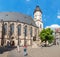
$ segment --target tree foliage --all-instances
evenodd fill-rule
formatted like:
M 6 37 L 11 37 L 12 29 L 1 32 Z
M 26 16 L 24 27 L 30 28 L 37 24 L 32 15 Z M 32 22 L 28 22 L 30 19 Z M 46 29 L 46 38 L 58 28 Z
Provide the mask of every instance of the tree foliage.
M 47 29 L 43 29 L 39 35 L 40 38 L 42 42 L 45 41 L 45 44 L 48 40 L 48 43 L 52 43 L 52 42 L 54 38 L 53 34 L 53 30 L 49 29 L 51 28 L 45 28 Z

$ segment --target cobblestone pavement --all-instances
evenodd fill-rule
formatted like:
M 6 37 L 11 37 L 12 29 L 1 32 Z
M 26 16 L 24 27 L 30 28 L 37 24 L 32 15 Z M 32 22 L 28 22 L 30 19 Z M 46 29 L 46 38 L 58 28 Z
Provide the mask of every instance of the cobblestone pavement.
M 20 51 L 18 53 L 17 49 L 13 50 L 10 52 L 8 52 L 8 56 L 6 57 L 32 57 L 30 55 L 24 56 L 23 52 L 23 48 L 20 48 Z
M 0 57 L 7 57 L 8 53 L 9 52 L 4 52 L 6 53 L 0 54 Z
M 17 49 L 12 50 L 2 54 L 0 54 L 0 57 L 60 57 L 60 46 L 53 46 L 51 47 L 45 47 L 33 48 L 28 47 L 27 49 L 28 55 L 26 56 L 23 55 L 23 48 L 20 47 L 20 52 L 17 52 Z

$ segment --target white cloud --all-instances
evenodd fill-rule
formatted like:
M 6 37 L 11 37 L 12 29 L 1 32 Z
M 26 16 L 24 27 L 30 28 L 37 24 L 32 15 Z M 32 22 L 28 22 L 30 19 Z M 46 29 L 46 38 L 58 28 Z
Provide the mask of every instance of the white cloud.
M 28 2 L 31 0 L 26 0 Z
M 56 24 L 54 24 L 50 26 L 46 26 L 46 28 L 52 28 L 50 29 L 60 28 L 60 25 Z
M 57 18 L 60 19 L 60 15 L 58 15 Z
M 58 19 L 60 19 L 60 11 L 58 11 L 57 16 Z
M 46 19 L 43 20 L 46 21 Z

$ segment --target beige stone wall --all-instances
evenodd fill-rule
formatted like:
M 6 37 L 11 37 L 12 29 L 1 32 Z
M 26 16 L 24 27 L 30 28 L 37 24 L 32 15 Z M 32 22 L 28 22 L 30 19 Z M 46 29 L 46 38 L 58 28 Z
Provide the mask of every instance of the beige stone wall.
M 1 39 L 2 37 L 1 38 L 2 34 L 1 31 L 2 33 L 2 24 L 0 22 L 0 46 L 1 44 Z
M 26 23 L 15 22 L 4 22 L 4 24 L 7 23 L 7 33 L 4 37 L 4 45 L 6 45 L 8 40 L 9 41 L 10 41 L 13 36 L 15 38 L 13 39 L 12 39 L 15 43 L 15 46 L 17 46 L 18 42 L 18 36 L 17 32 L 18 34 L 17 27 L 20 23 L 21 25 L 21 35 L 19 37 L 20 42 L 20 46 L 24 46 L 24 26 L 27 26 L 27 30 L 26 43 L 27 45 L 31 45 L 33 36 L 35 36 L 35 29 L 37 29 L 36 39 L 37 38 L 38 40 L 38 28 L 31 25 L 25 24 Z M 14 23 L 14 31 L 13 35 L 9 36 L 10 30 L 10 25 L 13 24 Z M 2 25 L 0 21 L 0 38 L 3 38 L 2 37 Z M 30 35 L 30 29 L 32 26 L 32 38 Z M 0 46 L 1 44 L 1 39 L 0 40 Z

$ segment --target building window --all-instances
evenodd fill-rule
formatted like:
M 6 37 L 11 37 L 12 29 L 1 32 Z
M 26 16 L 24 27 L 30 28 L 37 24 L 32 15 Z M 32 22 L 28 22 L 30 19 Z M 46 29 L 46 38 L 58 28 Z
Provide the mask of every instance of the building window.
M 4 24 L 4 35 L 8 34 L 7 33 L 7 24 Z
M 14 24 L 11 24 L 10 27 L 10 34 L 11 36 L 14 32 Z
M 35 30 L 35 36 L 33 37 L 33 41 L 36 41 L 37 31 L 36 27 Z
M 24 36 L 27 36 L 27 26 L 25 26 L 24 29 Z
M 17 28 L 18 28 L 18 35 L 21 35 L 21 24 L 19 24 Z
M 30 29 L 30 35 L 32 38 L 32 26 Z

